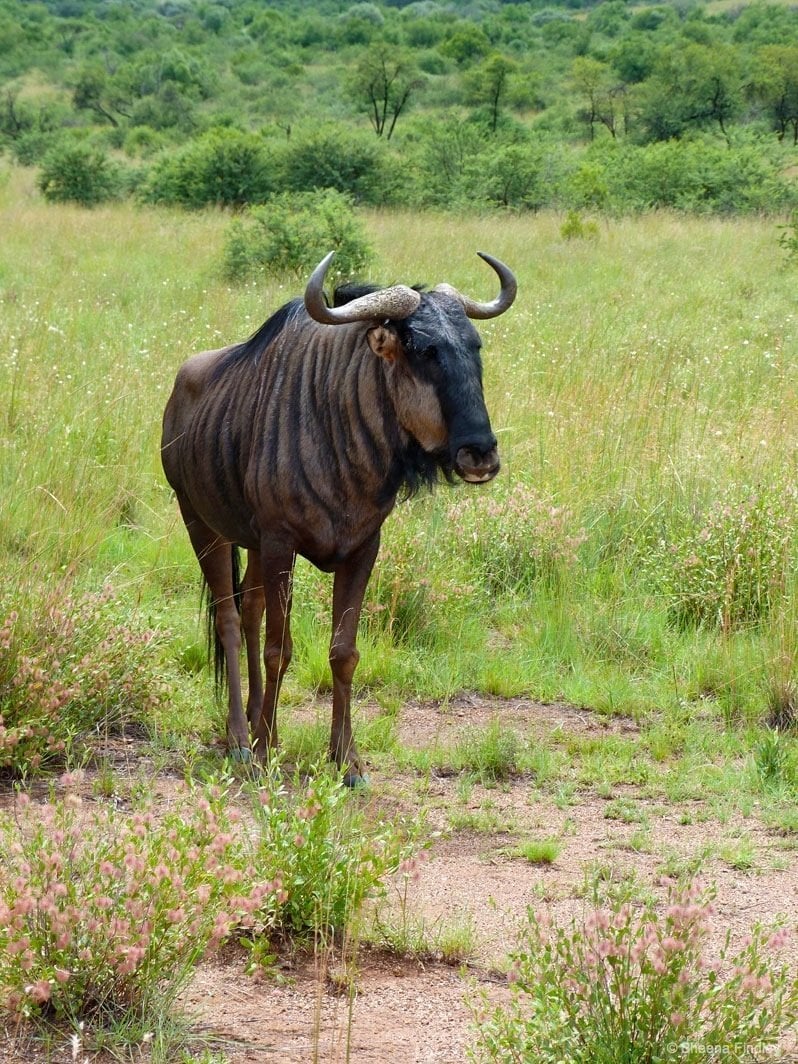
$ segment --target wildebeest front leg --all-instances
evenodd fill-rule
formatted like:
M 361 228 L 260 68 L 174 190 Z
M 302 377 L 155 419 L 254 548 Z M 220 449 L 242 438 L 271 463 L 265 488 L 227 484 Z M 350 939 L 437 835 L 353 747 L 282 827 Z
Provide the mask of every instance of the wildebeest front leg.
M 261 628 L 265 604 L 259 552 L 249 549 L 248 554 L 248 561 L 242 587 L 241 625 L 243 630 L 247 657 L 248 681 L 247 716 L 252 728 L 256 726 L 261 713 L 263 700 L 263 681 L 261 665 Z
M 276 747 L 278 738 L 276 713 L 282 679 L 292 657 L 292 641 L 290 631 L 290 620 L 292 597 L 292 579 L 295 557 L 293 551 L 274 553 L 261 550 L 260 563 L 265 600 L 266 626 L 264 648 L 264 660 L 266 680 L 261 711 L 253 729 L 257 756 L 262 763 L 266 760 L 270 749 Z
M 353 786 L 365 779 L 365 768 L 353 739 L 351 723 L 351 684 L 360 657 L 356 645 L 357 631 L 363 598 L 379 547 L 378 533 L 359 552 L 348 559 L 335 573 L 333 595 L 333 626 L 329 657 L 333 679 L 333 706 L 330 757 L 344 772 L 346 785 Z

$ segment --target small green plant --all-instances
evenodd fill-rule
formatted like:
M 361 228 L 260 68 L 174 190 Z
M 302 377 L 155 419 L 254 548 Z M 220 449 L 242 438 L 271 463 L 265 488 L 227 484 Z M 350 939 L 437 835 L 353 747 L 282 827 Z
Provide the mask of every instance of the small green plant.
M 367 930 L 367 938 L 381 948 L 386 948 L 401 956 L 435 960 L 454 965 L 463 963 L 473 956 L 476 946 L 476 930 L 471 914 L 456 913 L 431 921 L 415 911 L 411 905 L 411 889 L 418 885 L 427 854 L 423 851 L 405 859 L 400 863 L 393 884 L 396 893 L 395 904 L 386 914 L 384 906 L 375 910 L 372 927 Z
M 787 223 L 777 227 L 780 231 L 779 241 L 779 246 L 785 251 L 787 264 L 794 265 L 798 262 L 798 209 L 794 209 L 790 214 Z
M 454 752 L 455 763 L 462 769 L 475 773 L 483 783 L 491 784 L 510 779 L 520 772 L 521 764 L 522 745 L 518 735 L 514 730 L 504 727 L 499 720 L 493 720 L 485 729 L 474 729 L 468 732 L 459 746 Z
M 167 1012 L 198 961 L 241 924 L 263 931 L 272 923 L 282 895 L 280 880 L 250 879 L 248 844 L 234 811 L 228 809 L 224 787 L 212 785 L 203 792 L 190 794 L 161 820 L 147 807 L 127 817 L 109 805 L 86 807 L 73 788 L 77 776 L 63 777 L 68 794 L 41 805 L 20 794 L 13 814 L 0 817 L 0 843 L 5 856 L 0 885 L 0 1009 L 13 1020 L 63 1020 L 75 1026 L 88 1019 L 102 1025 L 125 1016 L 146 1019 Z
M 491 1008 L 483 994 L 477 1016 L 479 1028 L 471 1059 L 485 1061 L 587 1064 L 647 1064 L 659 1060 L 678 1060 L 684 1064 L 698 1064 L 716 1056 L 735 1062 L 750 1060 L 752 1051 L 763 1055 L 798 1018 L 798 983 L 780 952 L 790 935 L 784 930 L 757 927 L 741 945 L 733 946 L 729 932 L 716 956 L 709 952 L 711 905 L 706 891 L 695 883 L 675 893 L 662 914 L 650 903 L 639 908 L 626 899 L 602 906 L 569 927 L 556 927 L 545 914 L 530 914 L 510 970 L 511 1004 Z
M 767 729 L 765 733 L 754 749 L 754 761 L 758 778 L 763 788 L 768 788 L 783 785 L 788 779 L 790 768 L 790 759 L 788 743 L 782 734 L 776 729 Z
M 750 837 L 746 836 L 729 840 L 719 847 L 718 856 L 734 870 L 742 872 L 752 871 L 756 864 L 756 850 Z
M 277 276 L 305 274 L 314 268 L 327 252 L 335 250 L 336 256 L 331 267 L 331 276 L 339 279 L 348 278 L 361 272 L 371 260 L 371 252 L 361 224 L 354 214 L 351 199 L 345 194 L 329 188 L 321 191 L 278 195 L 262 206 L 252 207 L 245 216 L 234 220 L 228 233 L 224 255 L 224 273 L 232 280 L 240 281 L 265 273 Z
M 401 826 L 384 820 L 370 821 L 358 798 L 342 785 L 340 775 L 322 765 L 313 766 L 307 783 L 297 770 L 287 782 L 279 762 L 274 758 L 266 773 L 266 779 L 255 789 L 253 805 L 257 832 L 254 865 L 269 878 L 279 877 L 287 897 L 277 916 L 275 931 L 299 938 L 315 936 L 323 941 L 332 933 L 348 931 L 366 900 L 383 892 L 385 878 L 396 870 L 409 844 Z
M 562 851 L 563 845 L 559 839 L 553 838 L 525 840 L 509 852 L 511 856 L 522 858 L 531 864 L 540 865 L 551 865 L 556 861 Z
M 466 831 L 482 834 L 512 834 L 516 829 L 515 818 L 504 810 L 500 810 L 483 804 L 479 809 L 453 809 L 448 812 L 447 819 L 449 826 L 455 831 Z
M 645 823 L 647 818 L 644 809 L 633 799 L 625 797 L 619 797 L 608 802 L 604 809 L 604 818 L 612 820 L 617 820 L 627 824 L 636 823 Z
M 599 234 L 598 224 L 592 220 L 585 220 L 577 210 L 572 209 L 567 212 L 566 217 L 560 228 L 560 234 L 565 240 L 582 239 L 596 239 Z

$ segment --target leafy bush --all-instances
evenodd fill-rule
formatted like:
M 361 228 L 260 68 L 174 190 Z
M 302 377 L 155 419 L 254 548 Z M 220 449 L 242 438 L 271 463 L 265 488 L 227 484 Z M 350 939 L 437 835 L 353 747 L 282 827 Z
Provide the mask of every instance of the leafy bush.
M 672 521 L 655 542 L 647 547 L 640 559 L 641 570 L 664 598 L 671 616 L 676 623 L 717 626 L 726 631 L 761 620 L 783 597 L 798 526 L 798 492 L 789 485 L 759 491 L 729 492 L 702 512 L 674 514 Z
M 708 953 L 712 906 L 701 888 L 695 884 L 676 893 L 662 915 L 650 904 L 638 909 L 620 901 L 593 911 L 584 921 L 565 928 L 552 926 L 546 916 L 530 913 L 510 973 L 512 1003 L 489 1010 L 484 994 L 473 1060 L 584 1064 L 632 1064 L 677 1059 L 684 1064 L 697 1064 L 714 1058 L 738 1062 L 751 1059 L 751 1052 L 765 1053 L 798 1018 L 798 985 L 789 965 L 778 956 L 789 935 L 784 931 L 757 927 L 742 946 L 732 947 L 730 931 L 716 957 Z
M 331 276 L 350 277 L 363 269 L 372 256 L 362 228 L 353 211 L 351 201 L 347 196 L 328 188 L 322 192 L 299 194 L 282 194 L 263 206 L 251 208 L 244 218 L 234 220 L 228 233 L 224 255 L 224 270 L 229 279 L 242 280 L 264 272 L 275 275 L 304 275 L 314 268 L 327 252 L 335 250 L 336 256 L 331 268 Z
M 144 202 L 177 205 L 195 209 L 213 205 L 237 208 L 249 204 L 263 203 L 274 189 L 273 163 L 265 141 L 260 136 L 231 129 L 215 129 L 190 142 L 177 152 L 163 157 L 155 165 L 141 193 Z
M 223 790 L 210 787 L 205 794 L 190 794 L 158 821 L 147 807 L 129 817 L 110 806 L 85 808 L 76 792 L 41 805 L 20 794 L 13 814 L 0 814 L 0 837 L 4 859 L 0 880 L 0 1010 L 12 1019 L 65 1019 L 75 1024 L 91 1018 L 108 1019 L 119 1014 L 145 1016 L 149 1010 L 170 1005 L 202 956 L 225 939 L 236 925 L 268 927 L 283 896 L 279 881 L 246 881 L 240 857 L 248 852 L 234 814 L 226 812 Z M 63 778 L 68 787 L 76 782 L 74 776 Z
M 572 181 L 572 185 L 585 184 L 587 173 L 593 173 L 592 184 L 601 189 L 600 199 L 593 196 L 593 203 L 619 212 L 667 208 L 704 213 L 770 211 L 788 208 L 795 204 L 796 188 L 782 174 L 779 159 L 757 143 L 729 147 L 709 137 L 697 137 L 692 140 L 672 140 L 638 146 L 627 143 L 598 144 L 586 152 Z M 573 206 L 590 206 L 589 197 L 581 196 Z
M 48 130 L 32 130 L 23 133 L 12 141 L 9 149 L 18 163 L 23 166 L 34 166 L 39 164 L 49 152 L 53 151 L 60 142 L 62 137 L 61 133 Z
M 166 695 L 157 651 L 158 633 L 129 620 L 118 622 L 119 608 L 109 587 L 104 592 L 76 598 L 59 592 L 30 602 L 22 614 L 13 609 L 0 616 L 0 665 L 0 769 L 22 776 L 59 757 L 76 736 L 100 725 L 112 729 L 127 721 L 142 718 L 161 703 Z
M 272 761 L 265 783 L 258 788 L 254 805 L 257 836 L 254 864 L 267 879 L 279 878 L 285 900 L 275 918 L 276 931 L 301 936 L 347 930 L 365 902 L 383 891 L 383 879 L 396 870 L 408 847 L 397 824 L 384 821 L 370 823 L 350 791 L 341 784 L 340 776 L 322 766 L 313 766 L 308 784 L 296 772 L 288 788 L 278 761 Z
M 38 179 L 38 186 L 47 200 L 60 203 L 71 202 L 88 208 L 115 198 L 121 194 L 124 184 L 121 170 L 103 151 L 84 144 L 58 143 L 44 154 Z
M 350 197 L 353 202 L 360 204 L 380 205 L 391 199 L 392 169 L 388 165 L 386 152 L 380 141 L 372 136 L 353 132 L 339 126 L 321 128 L 305 135 L 292 138 L 281 151 L 279 162 L 279 189 L 286 192 L 309 192 L 326 189 L 333 189 Z

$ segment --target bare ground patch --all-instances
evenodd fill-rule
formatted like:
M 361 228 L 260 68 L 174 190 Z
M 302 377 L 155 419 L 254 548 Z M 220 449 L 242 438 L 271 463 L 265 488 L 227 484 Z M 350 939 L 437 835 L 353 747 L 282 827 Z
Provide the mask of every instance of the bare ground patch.
M 182 1002 L 191 1015 L 197 1040 L 234 1064 L 364 1061 L 375 1064 L 448 1064 L 466 1060 L 474 1028 L 468 1000 L 480 985 L 499 998 L 506 993 L 500 974 L 528 908 L 547 908 L 558 921 L 580 916 L 588 907 L 587 883 L 598 874 L 664 899 L 673 880 L 672 869 L 701 855 L 702 877 L 715 883 L 718 942 L 728 930 L 741 939 L 757 921 L 783 916 L 792 921 L 798 904 L 798 856 L 790 841 L 768 830 L 755 813 L 718 820 L 696 815 L 703 802 L 668 803 L 627 784 L 615 790 L 633 803 L 631 816 L 618 818 L 608 799 L 584 787 L 567 803 L 558 802 L 530 778 L 514 778 L 496 787 L 474 782 L 464 798 L 457 776 L 427 776 L 385 768 L 373 772 L 369 801 L 388 814 L 424 806 L 433 841 L 404 899 L 400 883 L 383 905 L 382 920 L 400 920 L 408 912 L 430 929 L 459 919 L 473 928 L 475 947 L 467 965 L 458 967 L 362 947 L 344 979 L 334 952 L 322 950 L 316 957 L 282 958 L 277 978 L 248 976 L 244 952 L 234 947 L 200 967 Z M 497 720 L 527 735 L 605 735 L 637 732 L 634 721 L 602 717 L 577 707 L 464 696 L 445 703 L 409 702 L 400 709 L 397 722 L 400 743 L 415 748 L 456 742 L 467 730 Z M 102 751 L 120 777 L 148 775 L 158 802 L 169 806 L 182 786 L 179 777 L 154 768 L 138 741 L 119 740 Z M 103 1055 L 74 1055 L 63 1042 L 45 1056 L 18 1032 L 6 1032 L 0 1060 L 13 1064 L 90 1060 L 105 1064 Z M 534 864 L 515 854 L 520 841 L 553 836 L 560 841 L 560 852 L 550 864 Z M 719 841 L 744 837 L 753 857 L 750 870 L 736 868 L 721 856 Z M 494 831 L 452 827 L 452 810 L 477 813 L 489 807 Z M 323 702 L 292 711 L 297 720 L 329 719 Z M 98 768 L 88 771 L 85 788 L 97 801 Z M 380 713 L 379 707 L 366 706 L 365 715 Z M 785 1046 L 783 1060 L 790 1059 L 791 1047 Z M 798 961 L 794 942 L 790 959 Z

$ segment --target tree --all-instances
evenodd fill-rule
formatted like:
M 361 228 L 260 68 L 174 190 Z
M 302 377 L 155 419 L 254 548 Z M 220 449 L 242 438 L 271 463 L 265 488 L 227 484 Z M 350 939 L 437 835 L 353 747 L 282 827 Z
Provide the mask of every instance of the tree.
M 748 94 L 764 107 L 780 140 L 784 139 L 788 129 L 792 131 L 793 144 L 798 146 L 798 46 L 768 45 L 757 51 L 750 81 L 747 90 Z
M 651 77 L 644 83 L 642 95 L 642 118 L 650 140 L 664 140 L 680 137 L 689 127 L 701 127 L 716 123 L 724 137 L 729 141 L 728 124 L 740 110 L 742 100 L 739 56 L 733 47 L 725 46 L 708 47 L 695 43 L 681 44 L 666 47 L 660 54 Z
M 591 142 L 595 136 L 595 127 L 597 123 L 605 126 L 615 140 L 617 135 L 619 124 L 623 123 L 625 132 L 628 124 L 627 100 L 625 86 L 617 81 L 608 65 L 590 57 L 578 57 L 573 60 L 571 67 L 571 75 L 574 86 L 586 103 L 580 111 L 580 116 L 589 126 Z
M 464 78 L 469 101 L 487 106 L 491 131 L 495 134 L 499 121 L 500 111 L 507 97 L 513 75 L 517 69 L 515 63 L 496 51 Z
M 489 55 L 491 44 L 484 31 L 480 27 L 469 21 L 464 20 L 457 23 L 453 31 L 439 47 L 440 53 L 456 61 L 461 67 Z
M 119 127 L 119 116 L 129 117 L 128 103 L 117 90 L 109 76 L 99 67 L 87 67 L 79 72 L 73 92 L 73 102 L 76 108 L 90 110 L 108 121 L 115 127 Z
M 377 135 L 390 140 L 400 115 L 405 111 L 413 94 L 423 86 L 424 80 L 407 52 L 380 41 L 365 52 L 356 69 L 351 84 L 358 103 L 368 111 L 371 123 Z

